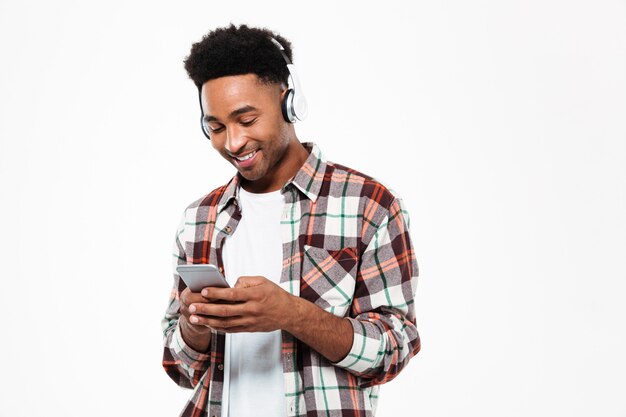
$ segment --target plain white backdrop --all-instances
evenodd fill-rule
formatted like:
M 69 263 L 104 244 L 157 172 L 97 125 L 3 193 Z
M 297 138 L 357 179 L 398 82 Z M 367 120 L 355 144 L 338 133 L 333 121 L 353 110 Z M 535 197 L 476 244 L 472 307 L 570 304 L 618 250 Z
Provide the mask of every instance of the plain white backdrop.
M 171 248 L 179 216 L 187 204 L 228 180 L 234 172 L 201 135 L 196 91 L 181 65 L 191 45 L 211 29 L 231 22 L 270 27 L 293 41 L 295 59 L 310 106 L 310 117 L 296 127 L 300 139 L 316 141 L 328 158 L 376 177 L 402 194 L 412 217 L 411 230 L 420 270 L 416 309 L 423 350 L 397 378 L 382 388 L 378 416 L 626 416 L 626 121 L 626 1 L 516 1 L 318 2 L 4 1 L 0 1 L 0 192 L 1 268 L 0 416 L 177 416 L 191 392 L 178 388 L 161 369 L 162 339 L 160 324 L 171 286 Z

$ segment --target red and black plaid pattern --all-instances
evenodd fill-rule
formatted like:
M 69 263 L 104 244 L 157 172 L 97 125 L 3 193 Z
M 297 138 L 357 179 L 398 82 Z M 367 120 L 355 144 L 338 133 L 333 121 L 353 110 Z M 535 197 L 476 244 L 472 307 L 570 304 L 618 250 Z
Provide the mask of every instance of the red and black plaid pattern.
M 332 363 L 283 330 L 282 358 L 285 381 L 285 408 L 287 416 L 371 416 L 375 413 L 380 385 L 394 378 L 420 349 L 420 339 L 415 325 L 414 300 L 418 269 L 408 230 L 409 218 L 400 198 L 392 191 L 370 177 L 349 168 L 325 161 L 317 147 L 311 143 L 304 143 L 310 151 L 309 157 L 295 176 L 282 187 L 285 203 L 281 224 L 283 240 L 283 266 L 280 285 L 284 290 L 313 302 L 328 312 L 349 319 L 355 332 L 351 352 L 339 362 Z M 164 336 L 163 365 L 168 375 L 180 386 L 193 389 L 192 396 L 180 416 L 220 416 L 223 383 L 224 335 L 214 332 L 209 353 L 196 352 L 183 342 L 178 324 L 180 313 L 179 295 L 186 288 L 174 269 L 174 283 L 166 313 L 162 321 Z M 237 174 L 230 182 L 189 205 L 182 216 L 174 244 L 174 265 L 190 263 L 213 263 L 223 270 L 222 247 L 226 239 L 235 231 L 242 214 L 239 209 L 238 196 L 240 178 Z

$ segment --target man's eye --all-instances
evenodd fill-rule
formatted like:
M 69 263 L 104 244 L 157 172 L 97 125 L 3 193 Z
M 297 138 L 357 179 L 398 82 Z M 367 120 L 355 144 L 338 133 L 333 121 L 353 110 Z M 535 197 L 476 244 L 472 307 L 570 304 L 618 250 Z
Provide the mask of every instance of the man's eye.
M 244 126 L 249 126 L 253 124 L 257 119 L 256 118 L 252 118 L 254 119 L 242 120 L 240 123 Z
M 219 125 L 220 126 L 216 126 L 209 124 L 209 131 L 213 133 L 218 133 L 222 131 L 223 130 L 223 126 Z

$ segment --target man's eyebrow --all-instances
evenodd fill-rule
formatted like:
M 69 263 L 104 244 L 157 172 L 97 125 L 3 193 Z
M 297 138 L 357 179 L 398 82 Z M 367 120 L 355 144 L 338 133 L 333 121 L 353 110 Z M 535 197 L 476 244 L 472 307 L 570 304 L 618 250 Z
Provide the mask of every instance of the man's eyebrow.
M 246 105 L 242 107 L 234 110 L 229 114 L 228 118 L 233 118 L 242 114 L 258 110 L 256 107 L 250 105 Z M 214 121 L 218 121 L 219 120 L 215 117 L 211 115 L 204 115 L 204 120 L 208 122 Z

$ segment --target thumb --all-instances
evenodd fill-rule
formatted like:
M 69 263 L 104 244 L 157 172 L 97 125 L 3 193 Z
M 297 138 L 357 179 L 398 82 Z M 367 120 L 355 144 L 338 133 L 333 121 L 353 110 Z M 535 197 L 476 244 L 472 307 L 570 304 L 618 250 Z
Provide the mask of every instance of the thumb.
M 240 276 L 235 284 L 234 288 L 246 288 L 261 285 L 266 281 L 266 278 L 265 278 L 261 276 Z

